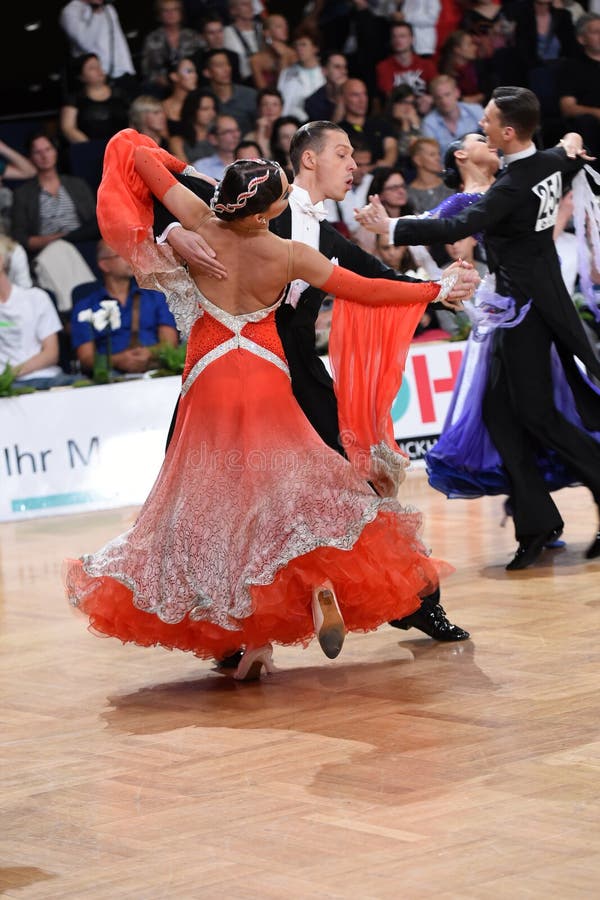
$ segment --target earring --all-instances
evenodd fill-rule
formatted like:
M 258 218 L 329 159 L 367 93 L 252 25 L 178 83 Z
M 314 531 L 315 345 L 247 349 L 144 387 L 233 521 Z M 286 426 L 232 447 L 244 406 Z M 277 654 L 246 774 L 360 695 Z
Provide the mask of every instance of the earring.
M 259 223 L 262 224 L 266 224 L 266 218 L 262 216 L 259 216 L 258 219 Z

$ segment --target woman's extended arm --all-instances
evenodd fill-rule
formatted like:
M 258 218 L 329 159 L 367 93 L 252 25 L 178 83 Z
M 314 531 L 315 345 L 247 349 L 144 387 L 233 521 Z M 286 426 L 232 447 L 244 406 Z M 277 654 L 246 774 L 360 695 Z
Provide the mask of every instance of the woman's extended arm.
M 418 303 L 426 304 L 436 299 L 443 288 L 438 282 L 404 282 L 375 278 L 370 280 L 334 264 L 317 251 L 301 243 L 293 241 L 292 278 L 300 278 L 321 289 L 336 296 L 365 305 L 374 306 L 408 305 Z
M 177 181 L 172 172 L 182 172 L 187 165 L 160 148 L 146 147 L 138 147 L 135 151 L 135 168 L 150 190 L 169 210 L 184 227 L 194 231 L 208 218 L 213 214 L 208 205 L 195 194 Z

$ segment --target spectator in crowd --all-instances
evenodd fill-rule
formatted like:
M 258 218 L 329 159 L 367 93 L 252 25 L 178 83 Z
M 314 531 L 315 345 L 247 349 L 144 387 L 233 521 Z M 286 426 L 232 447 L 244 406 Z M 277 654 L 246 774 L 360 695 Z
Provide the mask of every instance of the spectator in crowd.
M 256 127 L 245 135 L 245 139 L 256 141 L 261 148 L 261 155 L 269 159 L 273 125 L 276 120 L 282 116 L 283 106 L 283 99 L 279 91 L 275 88 L 265 88 L 258 92 Z
M 504 15 L 501 0 L 469 0 L 464 4 L 465 10 L 461 22 L 461 28 L 468 31 L 475 36 L 480 52 L 480 57 L 489 56 L 488 47 L 494 39 L 494 34 L 498 35 L 502 31 Z
M 97 247 L 97 265 L 102 274 L 102 283 L 91 289 L 88 295 L 74 305 L 71 316 L 71 342 L 83 371 L 92 372 L 96 350 L 100 353 L 106 353 L 106 338 L 103 334 L 94 335 L 89 322 L 79 322 L 78 315 L 85 310 L 99 311 L 101 300 L 112 299 L 118 301 L 121 315 L 121 326 L 111 332 L 111 360 L 114 370 L 123 373 L 141 373 L 155 367 L 157 346 L 162 343 L 177 346 L 178 338 L 174 320 L 168 308 L 164 295 L 159 292 L 139 288 L 132 276 L 132 269 L 128 262 L 113 251 L 104 241 L 100 240 Z
M 433 80 L 430 88 L 434 106 L 430 113 L 425 116 L 422 123 L 422 134 L 436 139 L 440 147 L 440 152 L 444 154 L 449 144 L 469 133 L 473 133 L 479 130 L 479 124 L 484 112 L 483 108 L 478 104 L 465 103 L 459 99 L 460 95 L 456 82 L 450 75 L 440 75 Z
M 576 34 L 583 51 L 579 57 L 564 61 L 559 80 L 560 112 L 567 121 L 567 126 L 581 134 L 590 155 L 600 158 L 600 13 L 590 13 L 583 16 L 578 20 Z
M 381 201 L 389 217 L 394 218 L 413 214 L 414 210 L 408 198 L 406 181 L 401 171 L 391 167 L 381 166 L 374 169 L 369 191 L 370 196 L 376 194 Z M 375 253 L 375 235 L 360 225 L 354 233 L 354 239 L 363 250 L 370 253 Z
M 556 65 L 561 59 L 577 56 L 578 49 L 571 14 L 565 9 L 555 5 L 554 0 L 533 0 L 533 3 L 517 4 L 514 10 L 514 48 L 520 69 L 522 83 L 528 83 L 530 70 Z
M 72 378 L 64 374 L 58 365 L 59 353 L 58 333 L 63 329 L 58 314 L 48 294 L 37 287 L 22 287 L 12 282 L 9 276 L 10 257 L 14 250 L 14 242 L 3 234 L 0 238 L 0 372 L 9 364 L 16 374 L 15 384 L 41 389 L 71 383 Z
M 445 185 L 441 177 L 442 165 L 439 143 L 434 139 L 427 137 L 418 137 L 412 144 L 409 152 L 416 174 L 408 186 L 407 194 L 416 215 L 435 208 L 446 197 L 451 195 L 453 191 Z
M 422 116 L 429 111 L 431 104 L 427 91 L 432 80 L 438 73 L 435 65 L 432 60 L 419 57 L 413 50 L 413 28 L 408 22 L 392 24 L 390 35 L 391 55 L 387 57 L 378 63 L 376 69 L 378 89 L 387 97 L 395 87 L 405 83 L 411 86 L 419 102 L 419 111 Z
M 60 13 L 59 22 L 69 41 L 72 56 L 76 57 L 86 53 L 95 53 L 101 61 L 102 67 L 110 79 L 119 81 L 124 93 L 131 96 L 135 89 L 135 71 L 129 47 L 120 23 L 119 17 L 114 5 L 103 0 L 70 0 Z
M 574 210 L 572 190 L 568 190 L 561 198 L 553 231 L 553 236 L 560 263 L 561 273 L 570 296 L 573 297 L 579 275 L 579 254 L 577 237 L 573 232 L 573 214 Z
M 485 98 L 485 94 L 482 88 L 476 63 L 477 57 L 477 46 L 472 35 L 463 30 L 456 30 L 449 35 L 441 49 L 438 62 L 439 73 L 452 76 L 455 80 L 463 102 L 483 104 Z
M 284 99 L 284 115 L 293 115 L 302 122 L 306 121 L 308 117 L 304 104 L 307 98 L 325 83 L 325 78 L 319 59 L 319 46 L 313 33 L 307 30 L 298 30 L 294 40 L 294 48 L 298 57 L 297 62 L 281 71 L 277 86 Z
M 29 158 L 36 171 L 36 176 L 18 189 L 14 194 L 12 236 L 27 249 L 28 253 L 33 256 L 50 244 L 60 239 L 76 244 L 97 239 L 99 235 L 95 211 L 95 199 L 90 188 L 84 180 L 75 176 L 59 175 L 57 168 L 57 148 L 46 134 L 35 133 L 28 141 Z
M 198 83 L 198 75 L 195 65 L 191 59 L 184 58 L 170 66 L 168 77 L 170 85 L 170 94 L 162 101 L 167 120 L 167 127 L 170 137 L 181 134 L 181 116 L 184 101 L 189 94 L 197 89 Z
M 79 88 L 67 96 L 60 111 L 60 127 L 63 135 L 70 144 L 87 142 L 91 140 L 107 140 L 118 131 L 127 126 L 128 120 L 128 104 L 118 90 L 111 87 L 96 53 L 88 53 L 76 58 L 73 65 L 75 77 L 79 84 Z
M 441 9 L 440 0 L 402 0 L 396 3 L 397 11 L 393 18 L 395 22 L 402 21 L 409 23 L 413 30 L 413 40 L 414 52 L 421 57 L 431 57 L 435 54 L 437 47 L 437 24 Z
M 375 165 L 393 166 L 396 162 L 398 154 L 398 146 L 391 127 L 383 117 L 372 117 L 368 116 L 369 99 L 366 86 L 363 82 L 357 79 L 348 79 L 344 84 L 342 90 L 344 109 L 344 117 L 338 124 L 348 135 L 351 142 L 358 133 L 371 147 Z
M 410 85 L 404 84 L 392 90 L 387 101 L 385 111 L 385 117 L 391 128 L 398 145 L 398 165 L 408 172 L 411 168 L 410 153 L 410 147 L 416 138 L 421 135 L 421 118 L 417 109 L 417 96 Z
M 218 112 L 235 118 L 242 134 L 248 133 L 254 126 L 256 115 L 257 93 L 254 89 L 244 85 L 234 84 L 232 80 L 232 71 L 227 54 L 222 50 L 211 50 L 206 55 L 204 74 L 207 79 L 210 92 L 216 96 Z
M 214 151 L 214 144 L 210 141 L 209 134 L 217 114 L 217 100 L 208 90 L 197 90 L 189 93 L 184 101 L 181 116 L 181 134 L 172 136 L 170 142 L 170 150 L 175 156 L 192 164 L 196 160 L 211 155 Z
M 478 242 L 475 236 L 467 236 L 452 243 L 444 245 L 448 257 L 454 261 L 461 260 L 467 262 L 476 269 L 481 278 L 488 274 L 489 270 L 486 263 L 481 260 L 476 253 L 478 246 Z
M 438 18 L 436 29 L 437 35 L 437 49 L 441 48 L 449 35 L 460 27 L 464 12 L 464 0 L 442 0 L 440 14 Z
M 29 288 L 33 286 L 27 254 L 24 247 L 16 242 L 8 235 L 0 234 L 0 243 L 6 256 L 4 264 L 7 275 L 11 284 L 20 287 Z
M 389 41 L 389 25 L 385 3 L 381 5 L 380 14 L 376 14 L 373 5 L 374 0 L 349 0 L 338 2 L 314 3 L 313 10 L 304 21 L 304 26 L 313 28 L 320 39 L 320 44 L 325 52 L 336 51 L 343 53 L 346 57 L 350 74 L 366 83 L 370 96 L 374 97 L 377 89 L 375 71 L 376 64 L 382 59 Z
M 36 169 L 28 159 L 0 139 L 0 233 L 10 234 L 12 226 L 11 216 L 12 218 L 13 190 L 3 183 L 4 177 L 13 180 L 22 180 L 33 178 L 36 173 Z
M 290 147 L 292 138 L 302 123 L 294 116 L 282 116 L 273 123 L 271 143 L 271 151 L 268 157 L 278 162 L 286 173 L 287 177 L 288 171 L 293 179 L 293 169 L 290 158 Z
M 241 141 L 235 148 L 234 155 L 235 160 L 246 159 L 254 159 L 261 158 L 264 156 L 260 147 L 255 141 L 246 139 Z
M 283 15 L 274 14 L 266 17 L 263 24 L 263 41 L 262 50 L 250 57 L 253 85 L 260 90 L 267 88 L 276 88 L 281 71 L 297 62 L 297 52 L 289 45 L 289 24 Z
M 213 147 L 213 154 L 194 160 L 193 166 L 201 173 L 218 181 L 222 178 L 225 167 L 235 160 L 235 149 L 240 141 L 241 134 L 238 124 L 232 116 L 218 114 L 209 132 L 209 140 Z
M 131 127 L 153 139 L 162 149 L 169 149 L 169 135 L 166 116 L 163 105 L 159 99 L 150 95 L 139 95 L 132 103 L 129 109 L 129 120 Z
M 576 0 L 562 0 L 562 5 L 571 15 L 574 25 L 576 25 L 579 18 L 586 13 L 586 9 Z M 589 9 L 590 13 L 592 10 L 592 4 L 590 4 Z
M 202 21 L 200 32 L 201 39 L 204 45 L 194 54 L 193 59 L 198 72 L 201 86 L 208 86 L 208 81 L 205 72 L 208 54 L 213 50 L 219 50 L 226 54 L 232 71 L 232 81 L 236 84 L 240 82 L 239 59 L 238 54 L 225 47 L 224 40 L 225 29 L 222 18 L 217 14 L 213 12 Z
M 156 92 L 159 97 L 164 98 L 170 88 L 168 74 L 171 67 L 183 59 L 193 59 L 194 55 L 201 45 L 199 33 L 191 29 L 182 27 L 183 9 L 181 0 L 156 0 L 155 5 L 156 16 L 161 25 L 145 37 L 142 48 L 141 65 L 141 72 L 146 90 Z
M 518 84 L 522 77 L 512 43 L 513 39 L 514 22 L 510 20 L 504 6 L 495 1 L 482 0 L 482 2 L 472 2 L 460 21 L 460 29 L 469 32 L 473 37 L 477 46 L 477 57 L 485 74 L 486 89 L 488 93 L 495 87 L 501 84 Z M 515 10 L 525 6 L 531 6 L 531 0 L 524 4 L 519 2 L 514 4 Z M 511 10 L 511 18 L 514 13 L 511 8 L 512 4 L 507 4 L 506 10 Z
M 304 106 L 309 121 L 329 121 L 338 122 L 344 117 L 343 87 L 348 77 L 348 66 L 345 56 L 337 51 L 332 51 L 324 57 L 322 70 L 325 78 L 325 83 L 306 99 Z
M 252 70 L 250 61 L 252 56 L 259 52 L 262 47 L 262 28 L 254 13 L 252 0 L 229 0 L 229 15 L 232 23 L 224 28 L 224 47 L 238 54 L 241 80 L 243 84 L 252 85 Z

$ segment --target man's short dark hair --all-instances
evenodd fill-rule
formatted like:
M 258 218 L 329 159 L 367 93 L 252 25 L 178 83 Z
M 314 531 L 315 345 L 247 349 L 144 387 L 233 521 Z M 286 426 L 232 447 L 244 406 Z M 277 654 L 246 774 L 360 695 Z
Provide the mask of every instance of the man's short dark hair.
M 27 135 L 25 142 L 25 151 L 28 157 L 30 156 L 32 151 L 33 145 L 38 139 L 46 139 L 57 151 L 59 148 L 59 144 L 55 137 L 49 134 L 44 129 L 38 129 Z
M 298 174 L 301 160 L 303 152 L 307 149 L 313 149 L 317 154 L 321 151 L 325 144 L 327 134 L 332 131 L 336 132 L 340 132 L 346 136 L 346 133 L 341 127 L 332 122 L 320 120 L 306 123 L 300 127 L 293 137 L 290 146 L 290 159 L 295 174 Z
M 335 49 L 329 49 L 323 54 L 321 54 L 321 63 L 322 67 L 326 67 L 327 65 L 333 57 L 341 57 L 347 64 L 347 58 L 343 51 Z
M 407 21 L 399 21 L 397 22 L 393 22 L 390 27 L 390 35 L 396 28 L 406 28 L 414 38 L 414 31 L 413 27 L 411 23 Z
M 540 122 L 540 104 L 536 95 L 530 89 L 514 86 L 504 86 L 493 89 L 491 98 L 495 103 L 499 111 L 501 123 L 505 127 L 512 127 L 520 140 L 531 138 L 538 127 Z
M 257 151 L 256 158 L 259 159 L 263 157 L 262 151 L 258 143 L 254 140 L 244 139 L 237 144 L 234 151 L 234 156 L 237 156 L 238 152 L 243 149 L 249 149 L 251 148 Z
M 203 60 L 203 66 L 206 67 L 209 63 L 211 59 L 217 55 L 224 55 L 226 58 L 228 63 L 231 65 L 227 49 L 225 48 L 211 48 L 204 53 Z
M 284 100 L 283 96 L 277 88 L 273 87 L 266 87 L 259 90 L 257 95 L 256 102 L 257 107 L 262 99 L 266 96 L 273 96 L 277 98 L 281 101 L 283 107 Z

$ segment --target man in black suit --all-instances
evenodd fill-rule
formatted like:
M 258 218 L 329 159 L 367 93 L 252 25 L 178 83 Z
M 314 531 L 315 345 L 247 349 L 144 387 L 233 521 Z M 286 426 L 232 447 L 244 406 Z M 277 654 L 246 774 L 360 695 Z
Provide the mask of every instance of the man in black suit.
M 392 234 L 395 244 L 447 243 L 484 231 L 489 269 L 495 274 L 498 293 L 515 298 L 518 309 L 533 301 L 522 322 L 514 328 L 496 330 L 494 352 L 483 408 L 483 419 L 508 471 L 518 550 L 506 569 L 520 570 L 535 562 L 547 541 L 562 532 L 563 522 L 536 461 L 535 443 L 552 449 L 590 490 L 600 511 L 600 444 L 585 431 L 568 422 L 556 409 L 552 392 L 551 349 L 556 347 L 584 426 L 592 431 L 600 431 L 600 398 L 583 380 L 574 358 L 579 359 L 593 376 L 600 379 L 600 363 L 587 339 L 579 317 L 563 281 L 553 238 L 553 228 L 563 189 L 563 177 L 576 173 L 587 157 L 579 134 L 567 134 L 558 147 L 538 152 L 531 139 L 539 123 L 539 101 L 531 91 L 518 87 L 495 88 L 481 123 L 491 146 L 503 151 L 507 166 L 483 198 L 452 219 L 388 220 L 377 197 L 357 217 L 370 230 Z M 600 556 L 600 529 L 584 555 L 590 559 Z
M 399 274 L 345 238 L 325 220 L 324 199 L 342 200 L 352 185 L 352 173 L 357 166 L 352 157 L 353 148 L 345 132 L 332 122 L 311 122 L 301 127 L 291 140 L 290 157 L 296 175 L 289 205 L 281 216 L 271 222 L 272 229 L 281 237 L 301 241 L 315 247 L 329 258 L 337 258 L 339 264 L 365 277 L 379 277 L 412 281 L 416 280 Z M 288 363 L 295 397 L 312 425 L 326 443 L 338 452 L 343 453 L 339 438 L 337 404 L 331 377 L 316 350 L 315 324 L 325 293 L 302 282 L 293 282 L 285 302 L 277 309 L 276 322 Z M 449 622 L 439 600 L 439 589 L 424 599 L 421 608 L 408 617 L 390 623 L 404 630 L 413 626 L 439 641 L 456 641 L 468 639 L 469 633 Z M 185 258 L 197 264 L 200 258 L 194 247 L 196 236 L 179 228 L 170 230 L 166 240 Z M 173 217 L 157 206 L 155 210 L 155 233 L 160 234 Z M 184 182 L 205 198 L 206 189 L 193 177 Z M 453 309 L 452 293 L 446 306 Z M 206 250 L 206 243 L 200 242 L 201 254 Z M 214 267 L 213 273 L 217 278 L 222 274 Z

